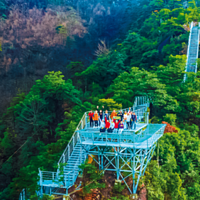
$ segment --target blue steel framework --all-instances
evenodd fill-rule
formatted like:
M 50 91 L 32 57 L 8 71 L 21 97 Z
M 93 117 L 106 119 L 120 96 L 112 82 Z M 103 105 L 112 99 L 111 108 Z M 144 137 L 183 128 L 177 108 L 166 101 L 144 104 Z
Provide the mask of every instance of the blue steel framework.
M 58 166 L 65 165 L 61 174 L 59 166 L 56 172 L 41 171 L 39 168 L 39 173 L 40 179 L 38 183 L 41 189 L 37 193 L 40 197 L 43 193 L 50 194 L 62 194 L 64 193 L 59 193 L 57 189 L 62 188 L 66 190 L 64 194 L 68 194 L 68 189 L 74 185 L 80 170 L 79 170 L 78 166 L 85 161 L 88 155 L 95 155 L 99 158 L 94 160 L 99 164 L 99 168 L 104 171 L 107 170 L 116 172 L 117 179 L 124 181 L 130 192 L 134 194 L 136 192 L 140 177 L 144 174 L 146 167 L 152 156 L 155 149 L 156 143 L 163 134 L 165 125 L 161 124 L 148 124 L 148 120 L 149 118 L 147 110 L 149 106 L 149 101 L 147 97 L 136 97 L 133 106 L 131 110 L 135 111 L 138 117 L 138 121 L 136 129 L 125 129 L 120 133 L 116 131 L 113 133 L 100 133 L 99 129 L 95 128 L 89 128 L 88 112 L 84 114 L 67 146 L 58 162 Z M 133 177 L 133 183 L 132 187 L 129 187 L 126 181 L 129 176 Z
M 147 124 L 144 129 L 146 130 L 139 129 L 141 130 L 136 135 L 135 131 L 125 131 L 120 134 L 116 133 L 100 133 L 89 130 L 82 130 L 78 131 L 79 133 L 82 146 L 85 150 L 86 154 L 86 158 L 89 154 L 90 156 L 97 155 L 98 159 L 93 158 L 98 165 L 100 170 L 116 171 L 117 179 L 118 180 L 124 181 L 130 192 L 131 193 L 135 194 L 136 192 L 140 177 L 143 176 L 146 168 L 151 159 L 156 146 L 156 143 L 160 137 L 162 137 L 164 131 L 165 125 L 161 124 Z M 127 184 L 126 180 L 130 175 L 133 179 L 133 184 L 131 188 Z

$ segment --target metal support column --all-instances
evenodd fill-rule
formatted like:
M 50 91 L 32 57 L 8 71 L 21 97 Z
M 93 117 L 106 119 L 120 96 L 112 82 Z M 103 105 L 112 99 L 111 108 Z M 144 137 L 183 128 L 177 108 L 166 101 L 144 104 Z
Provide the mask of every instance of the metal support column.
M 134 147 L 133 152 L 133 161 L 132 170 L 133 184 L 133 192 L 135 189 L 135 176 L 136 162 L 136 150 Z
M 116 166 L 117 176 L 117 180 L 119 180 L 119 169 L 120 171 L 119 166 L 119 147 L 116 147 L 117 150 L 116 155 L 116 160 L 115 158 L 116 162 Z
M 101 170 L 105 169 L 104 168 L 103 163 L 103 155 L 101 151 Z

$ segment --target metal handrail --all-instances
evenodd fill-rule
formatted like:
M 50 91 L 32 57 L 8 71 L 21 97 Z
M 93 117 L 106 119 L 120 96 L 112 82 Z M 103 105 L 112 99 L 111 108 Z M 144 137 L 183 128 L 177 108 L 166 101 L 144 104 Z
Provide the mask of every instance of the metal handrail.
M 82 117 L 71 138 L 68 144 L 63 153 L 58 162 L 58 166 L 61 163 L 66 163 L 70 156 L 73 151 L 73 149 L 70 149 L 71 145 L 74 149 L 75 144 L 73 143 L 75 137 L 77 141 L 78 140 L 77 135 L 77 130 L 83 129 L 87 124 L 87 116 L 89 111 L 87 112 L 85 112 Z M 137 97 L 136 96 L 135 101 L 133 105 L 135 105 L 135 107 L 133 107 L 133 109 L 138 106 L 145 104 L 148 104 L 149 102 L 149 98 L 148 100 L 147 96 L 143 96 L 141 97 Z M 138 108 L 136 112 L 140 110 L 144 110 L 145 108 L 140 108 L 139 110 Z M 129 110 L 129 108 L 124 108 L 126 109 L 122 109 L 125 110 Z M 146 111 L 143 111 L 143 112 L 144 113 Z M 80 127 L 81 125 L 81 129 Z M 66 156 L 67 155 L 69 156 Z
M 198 42 L 197 55 L 198 57 L 199 47 L 199 28 L 198 30 Z M 196 74 L 197 72 L 197 63 L 196 61 L 195 72 Z M 198 29 L 200 24 L 200 23 L 198 23 Z
M 73 134 L 68 144 L 63 153 L 58 162 L 58 166 L 60 164 L 63 157 L 63 154 L 67 154 L 65 153 L 69 151 L 68 150 L 69 144 L 73 143 L 73 141 L 76 135 L 77 131 L 78 129 L 79 131 L 79 128 L 83 122 L 85 117 L 85 112 L 81 119 Z
M 25 187 L 21 192 L 19 198 L 19 200 L 25 200 L 26 198 L 26 194 Z
M 60 184 L 60 181 L 62 180 L 60 180 L 62 177 L 65 184 L 65 187 L 68 187 L 69 185 L 68 180 L 67 182 L 67 178 L 71 173 L 72 175 L 72 171 L 66 173 L 65 171 L 63 174 L 58 174 L 57 172 L 47 171 L 40 171 L 39 169 L 40 179 L 40 185 L 44 185 L 44 181 L 53 180 L 51 181 L 55 183 L 53 184 Z
M 190 25 L 190 33 L 188 42 L 187 53 L 187 58 L 186 63 L 185 72 L 187 72 L 188 64 L 189 55 L 190 51 L 190 46 L 192 33 L 192 29 L 194 25 L 193 20 Z M 183 79 L 184 83 L 186 79 L 186 74 L 184 74 L 184 81 Z
M 120 134 L 115 132 L 112 133 L 104 132 L 100 134 L 99 135 L 99 131 L 91 131 L 93 132 L 81 130 L 79 132 L 80 136 L 81 134 L 82 141 L 87 140 L 93 141 L 93 143 L 98 142 L 102 142 L 106 144 L 111 143 L 116 143 L 120 146 L 125 144 L 124 143 L 132 145 L 132 144 L 136 144 L 141 143 L 141 139 L 145 137 L 145 141 L 143 142 L 147 142 L 147 145 L 146 147 L 150 147 L 148 145 L 150 145 L 154 144 L 156 140 L 154 139 L 158 136 L 155 135 L 159 134 L 162 135 L 164 131 L 166 124 L 148 124 L 145 130 L 140 130 L 140 134 L 135 134 L 136 131 L 132 130 L 123 130 Z M 151 133 L 149 132 L 149 128 L 151 128 Z M 152 127 L 154 131 L 153 132 L 152 134 Z

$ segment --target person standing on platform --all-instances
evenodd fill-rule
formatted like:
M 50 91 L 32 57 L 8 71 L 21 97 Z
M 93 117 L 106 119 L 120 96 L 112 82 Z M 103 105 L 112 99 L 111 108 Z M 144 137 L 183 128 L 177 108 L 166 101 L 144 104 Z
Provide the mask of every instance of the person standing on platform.
M 90 127 L 93 127 L 93 120 L 94 114 L 91 110 L 88 115 L 89 115 L 90 123 Z
M 117 114 L 115 110 L 113 110 L 113 113 L 112 111 L 110 118 L 111 116 L 112 121 L 113 119 L 114 118 L 112 117 L 117 116 Z
M 99 116 L 97 112 L 98 111 L 95 111 L 94 116 L 95 127 L 98 127 Z M 100 124 L 99 123 L 99 125 L 100 125 Z
M 131 115 L 128 111 L 127 116 L 127 128 L 130 129 L 131 125 L 130 126 L 131 120 Z
M 113 121 L 111 121 L 110 125 L 110 129 L 109 127 L 107 131 L 111 133 L 113 132 L 115 126 Z
M 121 120 L 118 126 L 119 130 L 119 134 L 121 134 L 124 129 L 124 125 L 122 121 Z
M 128 112 L 130 115 L 131 111 L 131 107 L 129 107 L 129 110 Z
M 126 128 L 127 118 L 127 113 L 126 110 L 123 116 L 124 128 Z
M 117 115 L 118 116 L 122 118 L 120 119 L 122 122 L 123 118 L 123 114 L 121 110 Z
M 107 109 L 105 112 L 105 119 L 108 120 L 109 120 L 109 115 Z
M 100 128 L 105 128 L 105 123 L 103 119 L 100 126 Z
M 114 121 L 115 127 L 113 128 L 118 129 L 119 127 L 119 121 L 117 120 Z
M 110 123 L 108 119 L 106 122 L 105 120 L 105 128 L 108 129 L 110 128 Z
M 103 113 L 101 109 L 99 113 L 100 118 L 101 122 L 103 118 Z
M 136 129 L 136 128 L 137 117 L 134 111 L 133 114 L 131 116 L 132 122 L 134 125 L 134 129 Z

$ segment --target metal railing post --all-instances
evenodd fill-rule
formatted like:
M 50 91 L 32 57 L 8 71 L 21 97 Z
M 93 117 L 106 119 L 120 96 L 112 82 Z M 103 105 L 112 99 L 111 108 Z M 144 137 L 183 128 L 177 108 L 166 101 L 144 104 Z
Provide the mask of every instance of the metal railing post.
M 62 154 L 63 158 L 63 163 L 65 163 L 65 157 L 64 153 Z
M 70 145 L 68 143 L 68 160 L 70 156 Z
M 66 178 L 66 174 L 64 172 L 64 180 L 66 188 L 67 191 L 67 185 Z
M 42 174 L 40 168 L 39 169 L 40 181 L 40 185 L 42 185 Z
M 87 117 L 85 113 L 85 130 L 87 127 Z

